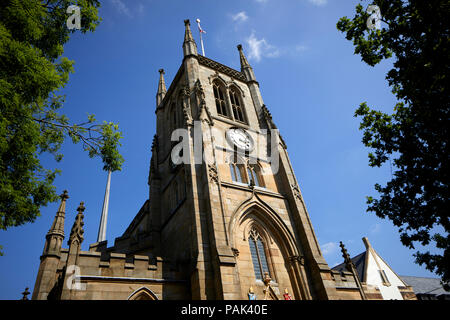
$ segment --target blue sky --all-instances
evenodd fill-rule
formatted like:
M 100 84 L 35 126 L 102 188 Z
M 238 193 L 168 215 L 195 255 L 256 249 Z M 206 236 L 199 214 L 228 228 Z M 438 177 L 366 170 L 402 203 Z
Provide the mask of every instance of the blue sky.
M 393 62 L 387 61 L 373 68 L 366 65 L 353 53 L 354 47 L 335 27 L 341 16 L 353 17 L 357 0 L 243 0 L 237 1 L 187 0 L 104 0 L 99 13 L 103 20 L 95 33 L 83 35 L 77 32 L 65 48 L 65 56 L 75 60 L 75 73 L 71 75 L 69 83 L 62 91 L 68 96 L 63 111 L 73 122 L 83 122 L 89 112 L 95 114 L 97 119 L 118 122 L 124 136 L 120 150 L 125 159 L 123 170 L 112 175 L 111 192 L 107 239 L 110 245 L 121 235 L 148 197 L 147 181 L 152 139 L 155 132 L 155 99 L 160 67 L 166 70 L 166 84 L 170 84 L 182 61 L 183 20 L 189 18 L 199 47 L 195 18 L 201 18 L 202 26 L 207 33 L 204 37 L 206 56 L 212 59 L 239 70 L 239 58 L 236 45 L 241 43 L 259 81 L 263 98 L 288 146 L 288 151 L 318 238 L 327 262 L 331 267 L 342 262 L 338 241 L 343 241 L 352 257 L 365 249 L 360 238 L 367 236 L 375 249 L 399 275 L 436 276 L 414 263 L 413 252 L 401 245 L 397 230 L 391 223 L 366 212 L 365 195 L 376 195 L 372 185 L 385 182 L 392 175 L 389 166 L 377 169 L 368 167 L 367 149 L 362 145 L 358 119 L 352 116 L 361 101 L 386 112 L 392 112 L 395 101 L 384 77 Z M 63 172 L 55 181 L 58 192 L 67 189 L 70 197 L 67 204 L 65 232 L 67 240 L 80 200 L 85 202 L 85 240 L 82 247 L 85 251 L 96 241 L 107 175 L 98 159 L 90 159 L 81 149 L 81 145 L 72 145 L 68 140 L 61 149 L 65 155 L 62 162 L 56 163 L 49 157 L 43 156 L 42 161 L 49 168 L 60 168 Z M 18 299 L 25 286 L 33 290 L 46 235 L 58 207 L 56 203 L 42 209 L 42 215 L 33 223 L 0 232 L 0 243 L 5 254 L 0 260 L 0 299 Z

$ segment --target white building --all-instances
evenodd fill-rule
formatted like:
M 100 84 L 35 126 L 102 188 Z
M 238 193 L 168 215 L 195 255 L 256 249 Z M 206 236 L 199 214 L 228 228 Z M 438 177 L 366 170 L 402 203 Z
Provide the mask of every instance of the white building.
M 355 267 L 363 287 L 377 289 L 384 300 L 397 300 L 416 299 L 409 294 L 412 289 L 402 280 L 388 264 L 374 249 L 371 245 L 368 239 L 364 236 L 363 241 L 367 250 L 356 256 L 351 259 Z M 346 264 L 344 263 L 333 268 L 333 270 L 340 271 L 346 271 Z

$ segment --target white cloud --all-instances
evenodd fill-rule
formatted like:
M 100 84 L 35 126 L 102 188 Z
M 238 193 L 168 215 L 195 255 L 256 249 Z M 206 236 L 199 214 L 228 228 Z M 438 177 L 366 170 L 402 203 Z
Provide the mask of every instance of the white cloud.
M 325 255 L 331 254 L 337 251 L 338 247 L 338 244 L 334 242 L 329 242 L 322 245 L 321 244 L 322 252 Z
M 375 234 L 379 233 L 381 230 L 381 224 L 377 223 L 371 226 L 373 227 L 370 228 L 370 232 L 372 235 Z
M 242 11 L 234 15 L 232 15 L 232 20 L 238 22 L 245 22 L 248 18 L 247 13 L 246 15 L 245 11 Z
M 261 3 L 265 3 L 269 0 L 255 0 L 256 2 Z
M 248 37 L 246 41 L 248 45 L 250 50 L 248 55 L 249 59 L 253 59 L 258 62 L 264 57 L 273 58 L 280 56 L 280 51 L 275 47 L 271 45 L 263 38 L 257 39 L 253 31 L 252 34 Z
M 117 10 L 120 13 L 125 15 L 129 17 L 133 16 L 132 15 L 129 8 L 128 8 L 122 0 L 111 0 L 111 1 L 113 5 Z
M 327 0 L 310 0 L 308 1 L 315 5 L 319 6 L 323 6 L 323 5 L 327 4 Z
M 138 14 L 142 15 L 144 12 L 145 8 L 143 4 L 139 4 L 137 8 L 137 10 Z
M 295 46 L 295 50 L 297 53 L 306 51 L 308 48 L 307 46 L 303 45 L 299 45 L 301 44 Z

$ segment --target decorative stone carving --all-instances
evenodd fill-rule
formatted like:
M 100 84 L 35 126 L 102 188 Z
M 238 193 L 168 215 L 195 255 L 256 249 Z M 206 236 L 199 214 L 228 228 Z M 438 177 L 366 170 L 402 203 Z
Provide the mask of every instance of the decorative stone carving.
M 271 277 L 270 277 L 268 272 L 264 272 L 264 277 L 263 281 L 266 286 L 268 287 L 271 280 L 272 280 Z
M 265 271 L 263 281 L 265 285 L 265 288 L 263 289 L 264 295 L 264 300 L 278 300 L 278 298 L 273 289 L 270 285 L 271 280 L 272 280 L 267 271 L 266 273 Z
M 243 73 L 228 67 L 210 59 L 200 55 L 198 55 L 197 58 L 199 63 L 212 69 L 227 75 L 231 77 L 241 81 L 246 82 L 246 79 L 244 74 Z
M 351 260 L 350 256 L 341 240 L 340 243 L 340 244 L 342 255 L 344 259 L 346 266 L 349 271 L 352 271 L 353 267 L 354 269 L 355 267 L 352 260 Z
M 218 176 L 217 169 L 215 165 L 208 165 L 208 172 L 210 180 L 216 183 L 218 183 Z
M 273 121 L 272 116 L 270 112 L 266 106 L 267 105 L 263 105 L 261 109 L 262 109 L 262 112 L 265 119 L 269 125 L 271 129 L 277 129 L 277 128 Z
M 153 151 L 158 150 L 158 136 L 155 134 L 152 141 L 152 145 L 151 148 L 152 152 L 155 152 Z
M 239 256 L 239 250 L 236 248 L 231 248 L 232 251 L 234 256 L 237 257 Z
M 75 220 L 73 227 L 72 227 L 68 243 L 70 245 L 75 242 L 79 242 L 80 246 L 84 239 L 84 235 L 83 237 L 84 232 L 83 228 L 84 224 L 83 219 L 84 219 L 84 215 L 83 213 L 85 209 L 84 204 L 82 201 L 77 209 L 78 213 Z
M 300 265 L 304 266 L 305 264 L 305 260 L 304 256 L 300 256 L 294 255 L 296 256 L 290 256 L 289 258 L 289 262 L 290 260 L 291 264 L 293 264 L 298 262 Z
M 302 199 L 301 195 L 300 190 L 297 184 L 293 184 L 291 185 L 295 198 L 296 198 L 301 201 L 302 201 Z
M 196 94 L 197 104 L 199 107 L 198 115 L 198 119 L 207 123 L 212 126 L 214 123 L 208 107 L 207 107 L 204 90 L 199 79 L 198 78 L 194 86 L 195 94 Z
M 183 100 L 182 103 L 182 110 L 185 123 L 189 126 L 193 125 L 192 124 L 192 115 L 190 103 L 190 98 L 191 92 L 190 88 L 186 84 L 181 90 L 181 95 Z

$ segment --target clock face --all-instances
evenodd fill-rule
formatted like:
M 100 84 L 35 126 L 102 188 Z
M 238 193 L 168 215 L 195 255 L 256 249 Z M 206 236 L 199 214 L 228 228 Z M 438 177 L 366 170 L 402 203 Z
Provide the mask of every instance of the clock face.
M 243 129 L 239 128 L 232 128 L 227 131 L 227 136 L 230 141 L 238 148 L 245 151 L 249 151 L 254 148 L 253 147 L 253 140 L 249 134 Z

